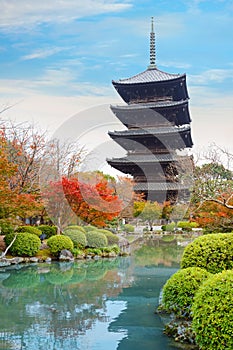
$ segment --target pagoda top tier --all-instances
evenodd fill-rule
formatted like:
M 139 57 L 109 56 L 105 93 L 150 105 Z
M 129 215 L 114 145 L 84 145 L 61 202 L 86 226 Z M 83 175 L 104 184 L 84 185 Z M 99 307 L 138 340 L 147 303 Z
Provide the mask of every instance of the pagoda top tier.
M 165 72 L 162 71 L 156 68 L 152 68 L 148 67 L 148 69 L 132 77 L 124 79 L 121 79 L 117 81 L 113 81 L 113 84 L 132 84 L 149 83 L 154 82 L 152 83 L 159 82 L 163 82 L 176 79 L 180 79 L 181 77 L 185 78 L 185 74 L 173 74 Z

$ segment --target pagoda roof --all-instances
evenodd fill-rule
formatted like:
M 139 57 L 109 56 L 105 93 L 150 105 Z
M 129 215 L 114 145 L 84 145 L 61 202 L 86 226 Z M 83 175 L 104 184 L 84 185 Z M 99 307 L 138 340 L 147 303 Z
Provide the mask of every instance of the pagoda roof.
M 107 159 L 108 162 L 113 163 L 122 163 L 126 164 L 131 163 L 152 163 L 159 162 L 157 163 L 166 162 L 178 162 L 182 160 L 189 159 L 191 158 L 187 156 L 181 156 L 173 155 L 170 153 L 165 153 L 163 154 L 130 154 L 125 157 L 117 158 Z
M 161 71 L 156 68 L 148 68 L 148 69 L 140 73 L 129 78 L 123 79 L 116 81 L 113 80 L 113 85 L 114 83 L 119 84 L 138 84 L 142 83 L 159 82 L 177 79 L 183 77 L 185 77 L 185 74 L 173 74 Z
M 134 104 L 126 105 L 114 105 L 116 106 L 111 105 L 110 108 L 113 110 L 133 110 L 150 109 L 155 108 L 174 107 L 181 106 L 187 104 L 188 104 L 188 99 L 184 99 L 186 100 L 177 101 L 169 100 L 161 100 L 156 102 L 146 103 Z
M 141 192 L 150 191 L 167 191 L 172 190 L 170 191 L 177 190 L 185 190 L 189 189 L 188 183 L 187 185 L 176 182 L 165 182 L 159 183 L 153 182 L 145 182 L 143 183 L 136 183 L 134 186 L 134 190 L 137 191 L 143 191 Z
M 186 132 L 191 130 L 190 126 L 188 125 L 184 125 L 186 126 L 178 127 L 169 126 L 163 127 L 149 127 L 144 129 L 142 128 L 138 128 L 120 131 L 110 131 L 108 132 L 110 136 L 121 136 L 119 137 L 126 136 L 140 136 L 142 135 L 151 137 L 151 135 L 162 135 L 175 133 Z

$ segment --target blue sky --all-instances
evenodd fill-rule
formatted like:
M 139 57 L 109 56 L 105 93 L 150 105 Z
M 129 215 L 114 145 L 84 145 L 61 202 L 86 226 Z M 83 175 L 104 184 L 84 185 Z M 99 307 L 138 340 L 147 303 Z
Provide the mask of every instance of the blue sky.
M 111 84 L 111 80 L 129 77 L 146 69 L 149 63 L 149 43 L 150 17 L 155 16 L 157 63 L 159 69 L 172 73 L 186 73 L 190 98 L 190 109 L 193 121 L 192 126 L 194 150 L 208 145 L 214 142 L 233 151 L 233 34 L 233 0 L 179 0 L 173 1 L 163 0 L 66 0 L 54 1 L 14 0 L 8 1 L 0 0 L 0 107 L 9 104 L 17 104 L 5 113 L 5 117 L 20 120 L 33 120 L 41 125 L 53 128 L 61 125 L 73 114 L 97 104 L 121 102 Z

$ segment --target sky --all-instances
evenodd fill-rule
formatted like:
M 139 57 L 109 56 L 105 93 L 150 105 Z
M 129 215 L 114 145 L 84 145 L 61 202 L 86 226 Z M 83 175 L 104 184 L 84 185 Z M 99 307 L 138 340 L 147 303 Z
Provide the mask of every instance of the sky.
M 62 131 L 64 125 L 69 125 L 67 132 L 72 129 L 73 115 L 79 123 L 74 124 L 78 134 L 84 130 L 87 135 L 85 142 L 92 141 L 97 137 L 99 145 L 108 135 L 102 127 L 98 129 L 98 125 L 106 125 L 107 129 L 121 129 L 119 123 L 111 113 L 106 117 L 100 106 L 123 103 L 110 82 L 123 78 L 127 78 L 145 70 L 149 63 L 149 37 L 151 16 L 155 17 L 156 45 L 156 63 L 159 69 L 171 73 L 186 73 L 190 102 L 192 136 L 194 144 L 193 152 L 197 152 L 214 143 L 233 152 L 233 0 L 227 0 L 169 0 L 51 0 L 47 1 L 21 0 L 0 0 L 0 110 L 7 106 L 12 106 L 0 116 L 18 121 L 31 121 L 55 134 Z M 85 127 L 88 109 L 94 122 Z M 94 128 L 98 130 L 98 136 L 92 134 Z

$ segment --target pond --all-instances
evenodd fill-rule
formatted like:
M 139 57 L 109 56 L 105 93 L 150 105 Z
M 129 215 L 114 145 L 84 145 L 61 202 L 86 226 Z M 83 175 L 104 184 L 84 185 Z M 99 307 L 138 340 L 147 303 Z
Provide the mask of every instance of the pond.
M 143 349 L 150 350 L 154 349 L 173 350 L 177 349 L 170 339 L 163 335 L 163 324 L 159 316 L 154 313 L 158 301 L 161 288 L 166 281 L 179 267 L 179 263 L 183 248 L 174 244 L 157 240 L 151 240 L 137 248 L 130 257 L 84 261 L 69 263 L 60 263 L 29 265 L 22 265 L 17 268 L 6 268 L 0 271 L 0 315 L 0 349 L 45 350 L 90 350 L 139 350 Z

